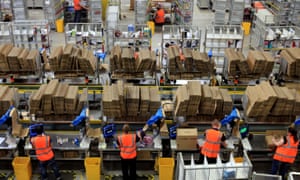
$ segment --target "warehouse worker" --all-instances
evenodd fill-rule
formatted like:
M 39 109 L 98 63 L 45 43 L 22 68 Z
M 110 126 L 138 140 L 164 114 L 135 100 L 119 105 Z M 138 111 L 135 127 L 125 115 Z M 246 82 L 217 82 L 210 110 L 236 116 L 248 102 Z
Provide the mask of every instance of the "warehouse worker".
M 155 17 L 155 24 L 158 25 L 162 26 L 165 22 L 165 14 L 164 10 L 161 5 L 162 4 L 158 4 L 157 7 L 157 9 Z
M 54 153 L 51 146 L 51 141 L 50 136 L 45 135 L 43 132 L 43 126 L 37 126 L 35 129 L 37 134 L 38 135 L 32 138 L 31 139 L 31 143 L 33 147 L 35 150 L 36 156 L 39 161 L 39 166 L 41 173 L 41 179 L 44 180 L 48 179 L 47 171 L 47 167 L 49 164 L 54 172 L 56 180 L 60 180 L 62 179 L 58 168 L 56 162 L 54 158 Z
M 293 127 L 289 127 L 288 129 L 287 136 L 286 136 L 282 138 L 277 141 L 274 137 L 272 140 L 275 145 L 276 145 L 276 149 L 275 153 L 273 157 L 272 170 L 272 174 L 277 174 L 277 173 L 279 169 L 279 175 L 281 175 L 283 180 L 285 176 L 285 175 L 288 171 L 290 167 L 294 162 L 298 151 L 298 147 L 299 141 L 298 142 L 297 132 Z
M 74 23 L 80 23 L 82 11 L 83 9 L 88 10 L 88 9 L 87 7 L 83 5 L 82 0 L 73 0 L 75 14 L 74 19 Z
M 122 166 L 123 180 L 135 180 L 136 178 L 136 158 L 137 154 L 136 149 L 136 142 L 138 142 L 141 138 L 141 134 L 139 130 L 137 134 L 129 134 L 130 128 L 128 124 L 125 124 L 122 129 L 123 133 L 123 134 L 118 136 L 118 140 L 117 142 L 120 149 L 121 165 Z
M 209 164 L 216 163 L 217 157 L 219 153 L 221 145 L 222 144 L 225 148 L 227 145 L 225 141 L 226 139 L 223 133 L 218 130 L 221 128 L 221 123 L 216 119 L 211 122 L 212 128 L 205 131 L 205 141 L 202 147 L 201 147 L 199 160 L 201 164 L 204 162 L 204 157 L 206 157 Z

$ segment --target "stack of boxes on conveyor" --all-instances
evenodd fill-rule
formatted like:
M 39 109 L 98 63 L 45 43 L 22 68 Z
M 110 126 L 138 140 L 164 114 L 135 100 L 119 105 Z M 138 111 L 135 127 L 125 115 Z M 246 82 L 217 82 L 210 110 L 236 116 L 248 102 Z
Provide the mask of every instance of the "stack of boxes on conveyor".
M 1 86 L 0 89 L 0 113 L 1 115 L 5 113 L 9 108 L 12 105 L 16 106 L 17 104 L 15 103 L 19 102 L 19 98 L 18 89 L 14 88 L 10 88 L 6 86 Z
M 64 114 L 77 115 L 81 111 L 84 106 L 84 101 L 87 101 L 87 90 L 83 88 L 83 93 L 79 97 L 78 92 L 78 86 L 70 86 L 64 83 L 59 83 L 57 79 L 56 79 L 49 82 L 49 84 L 42 84 L 39 89 L 35 92 L 31 94 L 29 101 L 30 110 L 30 114 L 34 114 L 38 117 L 41 115 L 49 115 L 46 117 L 52 120 L 51 117 L 53 115 L 66 115 Z M 79 104 L 78 102 L 79 98 L 80 100 Z
M 102 101 L 103 105 L 103 112 L 104 116 L 111 118 L 117 118 L 114 120 L 118 121 L 121 117 L 120 121 L 126 120 L 126 117 L 130 118 L 131 121 L 134 121 L 134 117 L 138 117 L 142 121 L 148 118 L 155 113 L 161 105 L 160 97 L 158 88 L 156 87 L 135 86 L 122 84 L 120 81 L 116 84 L 112 84 L 111 86 L 104 86 L 103 91 L 103 97 Z
M 119 46 L 114 46 L 111 51 L 110 54 L 110 69 L 112 73 L 112 77 L 115 78 L 140 78 L 144 77 L 144 72 L 147 72 L 146 71 L 151 73 L 155 71 L 156 67 L 156 57 L 154 52 L 147 49 L 141 49 L 139 53 L 138 52 L 138 57 L 135 57 L 135 53 L 132 49 L 128 48 L 122 48 Z
M 37 70 L 37 67 L 40 67 L 39 54 L 37 50 L 29 50 L 22 48 L 17 47 L 13 47 L 13 45 L 9 44 L 2 44 L 4 45 L 0 45 L 0 71 L 4 73 L 10 73 L 8 72 L 19 74 L 27 74 L 29 73 L 36 74 Z
M 263 76 L 267 76 L 272 72 L 274 65 L 275 61 L 271 54 L 268 52 L 263 52 L 255 50 L 255 51 L 250 50 L 246 59 L 242 53 L 231 48 L 227 48 L 225 51 L 225 56 L 228 61 L 228 71 L 231 76 L 239 75 L 243 77 L 246 77 L 250 75 L 257 77 Z
M 231 112 L 233 106 L 233 102 L 230 95 L 229 96 L 228 90 L 224 89 L 220 89 L 217 87 L 202 85 L 198 82 L 188 82 L 188 84 L 184 86 L 179 87 L 176 92 L 175 107 L 175 116 L 183 116 L 187 117 L 187 120 L 191 119 L 208 121 L 207 117 L 212 118 L 212 115 L 222 117 L 226 114 Z
M 286 75 L 290 77 L 299 77 L 300 75 L 300 48 L 287 48 L 289 49 L 282 50 L 280 54 L 281 58 L 281 72 L 282 72 Z
M 299 107 L 295 106 L 297 103 L 299 106 L 299 93 L 294 89 L 289 89 L 286 87 L 272 86 L 267 82 L 263 82 L 258 85 L 254 86 L 248 86 L 242 99 L 243 107 L 245 111 L 245 115 L 250 118 L 255 117 L 257 118 L 257 121 L 263 121 L 267 120 L 272 121 L 276 121 L 278 120 L 281 121 L 285 119 L 281 117 L 286 117 L 287 123 L 290 118 L 293 119 L 295 115 L 299 115 Z
M 93 51 L 85 49 L 75 47 L 75 46 L 71 44 L 67 44 L 64 49 L 62 46 L 58 47 L 55 47 L 51 53 L 50 54 L 49 59 L 46 63 L 45 69 L 48 70 L 53 71 L 56 75 L 69 76 L 90 75 L 94 75 L 96 71 L 97 67 L 97 58 L 94 56 Z
M 207 76 L 213 72 L 214 68 L 214 64 L 209 58 L 206 53 L 201 53 L 198 51 L 194 51 L 190 49 L 184 48 L 182 50 L 182 54 L 177 46 L 172 46 L 167 49 L 169 64 L 168 62 L 169 79 L 193 79 L 194 77 L 198 77 Z

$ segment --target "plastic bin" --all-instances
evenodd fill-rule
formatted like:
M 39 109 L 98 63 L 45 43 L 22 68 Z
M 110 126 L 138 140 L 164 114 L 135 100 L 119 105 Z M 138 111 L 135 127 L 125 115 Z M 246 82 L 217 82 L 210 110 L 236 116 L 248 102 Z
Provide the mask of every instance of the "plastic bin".
M 17 180 L 30 180 L 32 175 L 32 170 L 30 157 L 15 157 L 13 160 L 12 164 L 13 166 L 14 172 L 16 179 Z
M 101 179 L 101 158 L 93 157 L 87 157 L 84 162 L 85 166 L 86 174 L 86 179 L 88 180 L 92 180 Z
M 152 21 L 148 21 L 147 24 L 148 26 L 151 30 L 152 37 L 154 35 L 155 31 L 155 23 Z
M 173 180 L 174 168 L 174 158 L 159 158 L 159 180 Z
M 63 19 L 60 19 L 56 20 L 56 28 L 57 32 L 61 33 L 64 32 L 64 20 Z
M 249 35 L 250 33 L 251 23 L 249 22 L 244 22 L 243 21 L 242 26 L 244 30 L 244 35 Z

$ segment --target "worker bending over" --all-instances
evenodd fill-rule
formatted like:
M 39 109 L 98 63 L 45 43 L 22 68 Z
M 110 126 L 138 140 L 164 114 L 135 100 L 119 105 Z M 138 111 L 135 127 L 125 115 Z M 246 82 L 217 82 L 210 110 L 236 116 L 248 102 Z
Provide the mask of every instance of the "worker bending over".
M 58 168 L 56 162 L 54 158 L 54 153 L 51 146 L 51 141 L 50 136 L 44 134 L 43 131 L 43 126 L 37 126 L 35 129 L 37 136 L 31 138 L 31 143 L 33 147 L 35 150 L 36 156 L 39 161 L 39 166 L 41 173 L 41 179 L 43 180 L 47 180 L 48 178 L 47 171 L 47 167 L 49 164 L 54 172 L 56 180 L 60 180 L 62 179 Z
M 158 25 L 162 26 L 165 22 L 165 12 L 160 3 L 159 5 L 158 3 L 157 8 L 157 9 L 155 17 L 155 24 Z
M 225 141 L 226 139 L 223 133 L 218 130 L 221 128 L 221 123 L 216 119 L 211 122 L 212 128 L 206 130 L 204 135 L 205 137 L 205 141 L 202 147 L 200 147 L 200 155 L 199 160 L 202 165 L 204 161 L 204 157 L 206 157 L 209 164 L 216 163 L 218 154 L 219 154 L 221 145 L 222 144 L 225 148 L 227 145 Z
M 129 133 L 130 129 L 129 125 L 125 124 L 122 129 L 123 133 L 121 133 L 123 134 L 118 136 L 118 140 L 117 142 L 120 149 L 121 165 L 122 166 L 123 180 L 135 180 L 136 178 L 136 158 L 137 154 L 136 149 L 136 142 L 140 141 L 141 137 L 141 134 L 139 130 L 136 134 L 131 134 Z
M 298 151 L 298 147 L 299 141 L 297 136 L 297 132 L 293 127 L 289 127 L 288 129 L 287 136 L 285 136 L 277 141 L 274 137 L 272 140 L 275 145 L 276 145 L 276 149 L 275 153 L 273 157 L 272 170 L 272 174 L 276 175 L 279 169 L 279 175 L 281 175 L 283 180 L 285 177 L 285 175 L 288 171 L 290 167 L 294 162 Z

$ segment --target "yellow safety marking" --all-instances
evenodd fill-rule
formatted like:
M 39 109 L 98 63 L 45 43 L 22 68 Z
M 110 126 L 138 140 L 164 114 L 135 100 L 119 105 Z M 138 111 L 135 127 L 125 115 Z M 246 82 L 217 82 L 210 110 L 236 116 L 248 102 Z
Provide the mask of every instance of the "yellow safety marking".
M 165 120 L 164 119 L 165 123 L 169 124 L 173 124 L 173 120 Z
M 154 180 L 154 178 L 155 180 L 154 175 L 148 175 L 148 180 Z
M 107 175 L 103 178 L 106 180 L 112 180 L 113 177 L 111 175 Z

